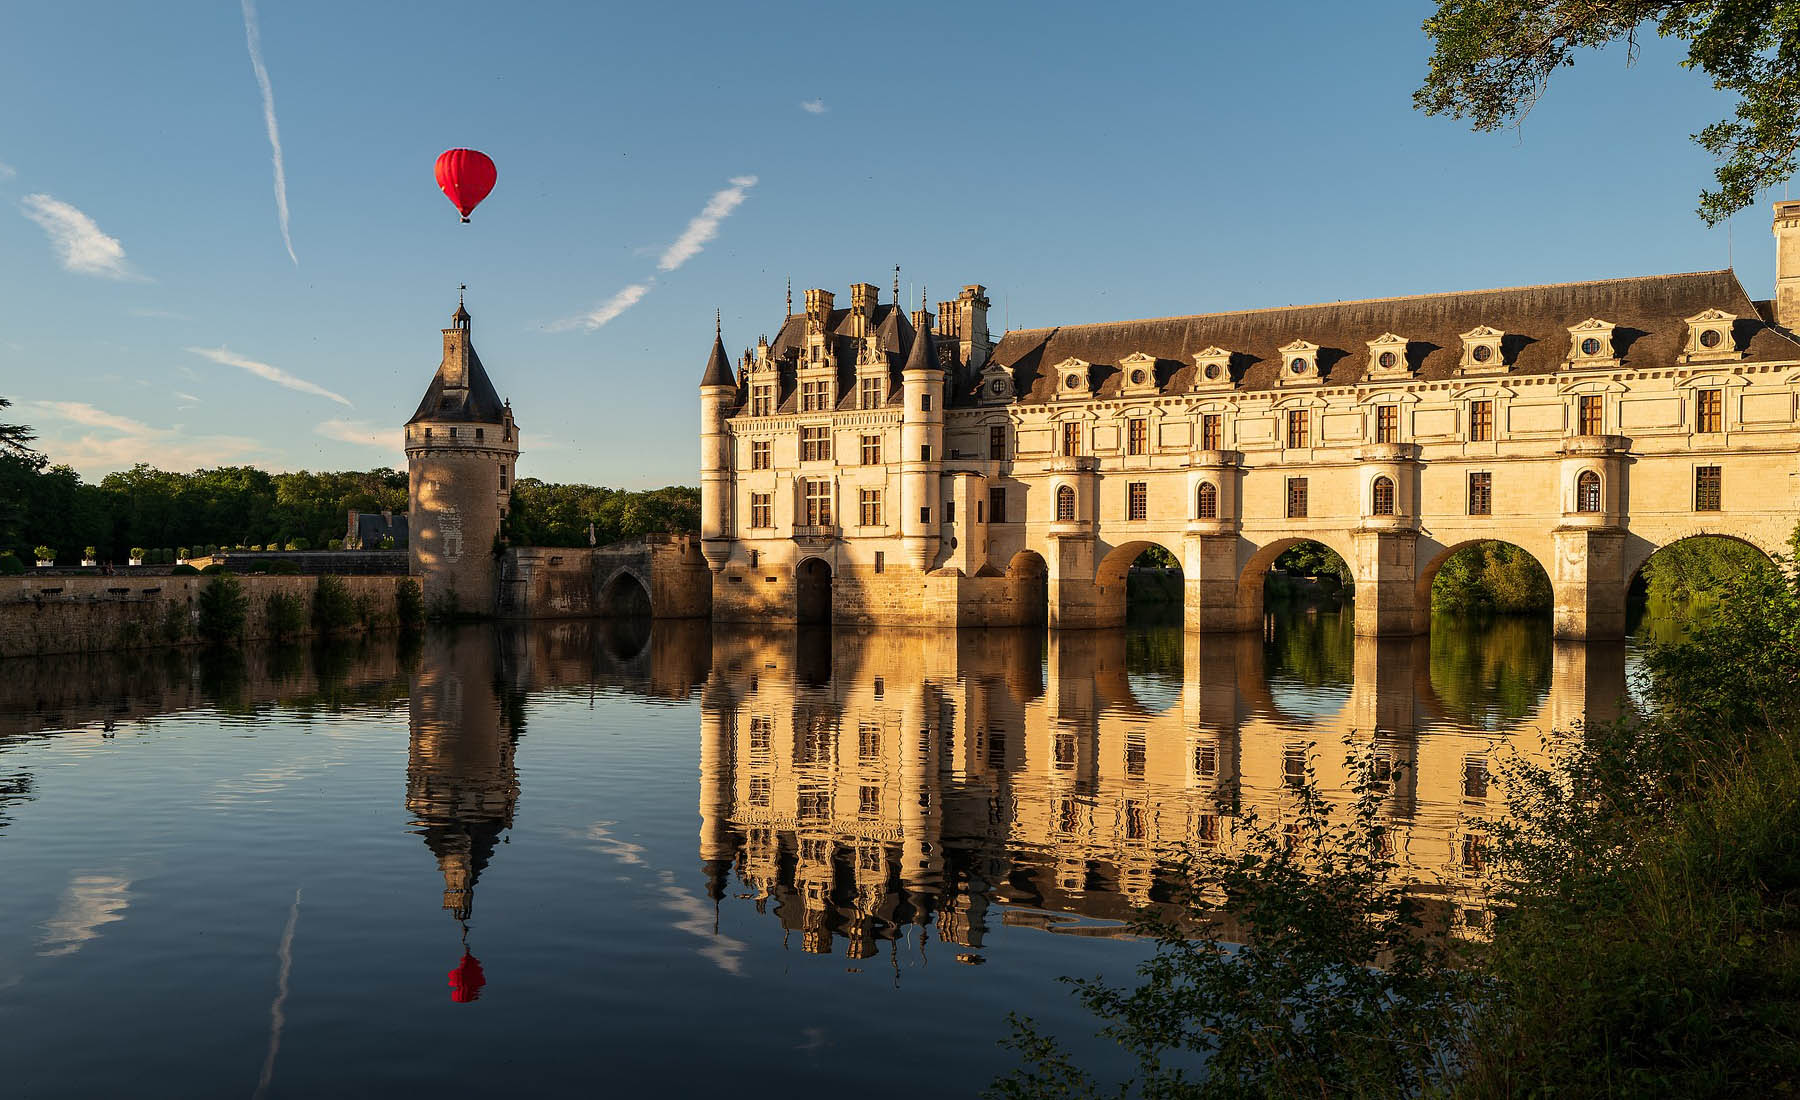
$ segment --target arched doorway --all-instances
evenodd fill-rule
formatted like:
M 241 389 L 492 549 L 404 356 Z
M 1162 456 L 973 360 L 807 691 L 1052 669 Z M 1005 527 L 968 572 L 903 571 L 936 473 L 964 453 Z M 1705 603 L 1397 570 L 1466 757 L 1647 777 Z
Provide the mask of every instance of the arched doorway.
M 649 593 L 641 579 L 634 573 L 628 570 L 622 570 L 609 580 L 602 592 L 600 605 L 603 616 L 611 618 L 649 618 L 652 613 L 652 605 Z
M 1048 621 L 1048 567 L 1044 558 L 1034 551 L 1024 550 L 1015 554 L 1008 565 L 1006 573 L 1010 597 L 1017 614 L 1015 624 L 1022 626 L 1045 626 Z
M 795 618 L 799 624 L 821 624 L 830 622 L 832 609 L 832 573 L 830 567 L 820 558 L 810 557 L 800 562 L 795 571 Z

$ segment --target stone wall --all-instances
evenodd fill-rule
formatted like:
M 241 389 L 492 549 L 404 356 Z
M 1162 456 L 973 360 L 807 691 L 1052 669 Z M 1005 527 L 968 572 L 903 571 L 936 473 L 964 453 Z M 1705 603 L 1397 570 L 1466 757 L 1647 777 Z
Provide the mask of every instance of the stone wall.
M 1044 624 L 1046 597 L 1043 588 L 1033 589 L 1015 576 L 964 576 L 953 569 L 922 573 L 898 564 L 885 563 L 882 572 L 849 563 L 839 565 L 831 581 L 831 619 L 839 624 L 932 627 L 1005 627 Z M 793 565 L 782 562 L 756 568 L 732 565 L 712 578 L 714 619 L 723 622 L 795 622 L 800 595 Z
M 198 642 L 195 632 L 199 594 L 214 577 L 178 576 L 142 578 L 90 576 L 32 577 L 0 578 L 0 658 L 99 651 Z M 248 600 L 247 639 L 267 638 L 266 607 L 269 596 L 280 591 L 297 597 L 309 606 L 319 580 L 302 576 L 237 576 Z M 375 626 L 395 624 L 397 590 L 409 578 L 393 576 L 351 576 L 340 578 L 353 600 L 368 600 Z
M 517 547 L 509 549 L 500 562 L 499 615 L 510 618 L 578 618 L 628 615 L 642 611 L 642 596 L 648 599 L 650 615 L 659 619 L 706 618 L 711 612 L 712 587 L 697 537 L 682 535 L 655 535 L 603 547 Z

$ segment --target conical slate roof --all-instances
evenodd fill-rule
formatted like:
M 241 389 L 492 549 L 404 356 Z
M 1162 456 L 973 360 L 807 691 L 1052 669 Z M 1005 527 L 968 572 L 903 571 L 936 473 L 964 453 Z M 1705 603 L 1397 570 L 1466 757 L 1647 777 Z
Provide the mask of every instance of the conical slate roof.
M 722 343 L 722 335 L 716 331 L 715 340 L 705 371 L 699 384 L 703 387 L 716 386 L 736 387 L 736 383 L 727 354 Z
M 914 339 L 902 369 L 903 373 L 920 370 L 942 370 L 928 322 L 917 327 Z
M 453 320 L 462 332 L 461 339 L 467 347 L 466 386 L 450 386 L 445 378 L 453 348 L 447 345 L 444 357 L 409 424 L 423 420 L 486 423 L 502 423 L 505 415 L 505 407 L 467 336 L 469 316 L 461 306 Z

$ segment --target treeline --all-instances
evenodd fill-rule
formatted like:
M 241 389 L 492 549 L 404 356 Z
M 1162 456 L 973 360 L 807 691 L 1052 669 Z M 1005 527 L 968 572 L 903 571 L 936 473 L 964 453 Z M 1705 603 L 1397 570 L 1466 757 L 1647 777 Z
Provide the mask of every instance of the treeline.
M 513 545 L 573 547 L 589 545 L 589 524 L 593 526 L 595 544 L 602 545 L 650 533 L 691 533 L 699 531 L 700 492 L 696 487 L 672 486 L 651 490 L 633 491 L 578 484 L 552 484 L 528 477 L 515 482 L 505 533 Z
M 1456 614 L 1482 613 L 1525 614 L 1550 611 L 1553 603 L 1552 586 L 1542 566 L 1527 552 L 1509 543 L 1488 540 L 1462 549 L 1451 555 L 1440 568 L 1431 591 L 1432 611 Z

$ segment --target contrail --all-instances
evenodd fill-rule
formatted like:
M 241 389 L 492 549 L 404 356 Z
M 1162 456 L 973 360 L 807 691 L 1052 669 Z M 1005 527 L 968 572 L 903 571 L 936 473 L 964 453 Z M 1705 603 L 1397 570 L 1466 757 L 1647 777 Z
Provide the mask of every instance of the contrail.
M 297 267 L 298 261 L 291 242 L 283 156 L 279 135 L 271 82 L 262 57 L 259 28 L 253 0 L 242 0 L 242 4 L 249 54 L 262 97 L 265 122 L 272 151 L 275 196 L 281 233 L 290 258 Z
M 265 1095 L 271 1082 L 275 1063 L 285 1022 L 284 1004 L 289 992 L 289 980 L 292 962 L 292 946 L 301 899 L 301 892 L 298 888 L 278 950 L 279 965 L 277 994 L 271 1006 L 271 1029 L 267 1055 L 258 1085 L 253 1097 L 258 1100 Z

